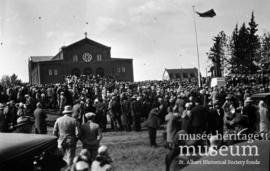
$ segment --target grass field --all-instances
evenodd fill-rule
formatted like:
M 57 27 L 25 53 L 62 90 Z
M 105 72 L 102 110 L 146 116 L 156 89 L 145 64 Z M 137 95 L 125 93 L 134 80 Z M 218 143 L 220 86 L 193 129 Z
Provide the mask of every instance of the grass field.
M 145 130 L 140 132 L 107 132 L 103 133 L 103 138 L 101 144 L 107 145 L 109 149 L 109 153 L 113 161 L 114 166 L 116 171 L 161 171 L 165 170 L 165 156 L 168 150 L 163 147 L 162 133 L 159 130 L 157 133 L 157 142 L 159 146 L 158 148 L 152 148 L 149 144 L 148 132 L 149 131 Z M 48 131 L 50 135 L 52 132 L 52 127 L 55 120 L 58 116 L 53 113 L 54 112 L 49 112 L 48 118 L 49 129 Z M 81 149 L 81 145 L 80 140 L 77 144 L 77 154 Z
M 131 170 L 138 171 L 160 171 L 165 170 L 165 156 L 167 151 L 162 145 L 162 141 L 161 134 L 162 133 L 158 132 L 158 138 L 157 138 L 159 146 L 158 148 L 152 148 L 149 146 L 148 133 L 149 132 L 145 131 L 140 132 L 125 132 L 105 133 L 104 138 L 101 143 L 107 145 L 108 145 L 110 154 L 114 162 L 115 170 L 120 171 L 127 171 Z

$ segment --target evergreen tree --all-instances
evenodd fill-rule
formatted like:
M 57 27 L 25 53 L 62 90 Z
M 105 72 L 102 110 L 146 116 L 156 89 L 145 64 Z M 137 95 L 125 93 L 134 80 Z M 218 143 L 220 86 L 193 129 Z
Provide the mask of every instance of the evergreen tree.
M 220 77 L 222 76 L 222 72 L 224 69 L 226 60 L 225 57 L 225 52 L 226 42 L 227 40 L 226 35 L 223 30 L 218 35 L 213 38 L 214 43 L 210 50 L 208 57 L 211 61 L 212 62 L 212 66 L 211 70 L 212 72 L 212 76 L 216 77 Z
M 261 59 L 259 63 L 263 66 L 262 67 L 265 71 L 269 71 L 270 69 L 270 65 L 269 67 L 270 61 L 270 33 L 264 33 L 264 34 L 261 38 L 261 44 L 260 53 Z
M 250 58 L 249 47 L 249 34 L 248 30 L 245 25 L 245 23 L 244 22 L 239 30 L 238 40 L 239 48 L 239 52 L 238 56 L 240 65 L 240 71 L 242 74 L 245 73 L 249 73 L 249 67 L 252 63 L 252 59 Z
M 249 53 L 249 68 L 251 73 L 255 73 L 256 71 L 256 66 L 254 66 L 253 61 L 259 62 L 260 60 L 259 49 L 260 51 L 260 41 L 259 36 L 255 33 L 259 30 L 257 28 L 258 24 L 256 24 L 254 14 L 254 12 L 252 12 L 251 17 L 249 24 L 248 32 L 249 36 L 249 49 L 248 47 Z
M 229 48 L 231 56 L 231 57 L 229 61 L 231 68 L 230 66 L 231 73 L 237 73 L 239 69 L 240 65 L 239 56 L 239 50 L 240 52 L 239 47 L 238 41 L 239 33 L 238 24 L 236 24 L 235 28 L 232 34 L 230 41 Z
M 249 66 L 252 61 L 249 57 L 249 34 L 248 30 L 245 25 L 245 23 L 244 22 L 239 30 L 238 31 L 238 26 L 237 24 L 232 34 L 232 37 L 230 42 L 231 58 L 230 57 L 231 71 L 233 73 L 242 73 L 240 74 L 247 73 L 249 70 Z

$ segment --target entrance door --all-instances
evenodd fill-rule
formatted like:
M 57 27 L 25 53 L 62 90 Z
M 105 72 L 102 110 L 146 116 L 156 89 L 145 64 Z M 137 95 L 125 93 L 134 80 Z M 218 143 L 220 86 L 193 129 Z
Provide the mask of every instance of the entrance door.
M 75 68 L 73 70 L 72 68 L 71 75 L 80 76 L 81 73 L 80 70 L 81 69 Z
M 91 75 L 92 73 L 92 69 L 90 68 L 85 68 L 83 73 L 85 74 L 83 75 Z
M 102 77 L 104 76 L 104 69 L 102 67 L 98 67 L 96 70 L 96 74 Z

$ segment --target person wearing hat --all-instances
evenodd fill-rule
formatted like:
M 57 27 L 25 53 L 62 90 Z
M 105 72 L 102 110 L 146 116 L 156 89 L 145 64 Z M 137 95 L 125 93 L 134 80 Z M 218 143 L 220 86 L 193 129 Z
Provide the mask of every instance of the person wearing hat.
M 156 134 L 157 130 L 160 126 L 161 122 L 160 117 L 161 108 L 161 104 L 159 102 L 155 102 L 153 105 L 153 106 L 149 114 L 148 118 L 146 122 L 146 126 L 148 127 L 149 136 L 150 144 L 151 147 L 157 147 L 156 140 Z
M 82 104 L 80 99 L 78 99 L 74 102 L 76 103 L 73 105 L 73 112 L 72 116 L 78 120 L 80 124 L 85 122 L 84 115 L 83 117 L 84 109 L 84 104 L 83 102 Z
M 83 147 L 89 151 L 89 159 L 91 162 L 95 159 L 100 142 L 102 138 L 102 132 L 100 126 L 96 123 L 94 121 L 96 114 L 92 112 L 88 112 L 90 113 L 86 113 L 85 116 L 88 121 L 82 125 L 81 124 L 80 133 L 80 139 L 82 143 Z
M 224 120 L 223 122 L 224 117 L 224 113 L 222 108 L 220 107 L 219 102 L 220 101 L 216 101 L 214 102 L 213 103 L 213 108 L 209 110 L 207 117 L 208 124 L 207 129 L 207 133 L 210 134 L 215 135 L 216 133 L 223 134 L 223 130 Z
M 47 116 L 45 112 L 42 108 L 42 105 L 39 101 L 36 105 L 36 108 L 34 112 L 35 124 L 35 133 L 40 134 L 46 134 L 47 132 L 47 125 L 46 120 Z
M 32 118 L 28 116 L 24 115 L 22 116 L 20 116 L 17 120 L 17 125 L 15 125 L 10 128 L 12 130 L 16 130 L 13 132 L 20 133 L 32 133 L 33 128 L 33 124 L 34 122 Z
M 108 151 L 108 147 L 104 145 L 103 145 L 98 148 L 98 154 L 96 158 L 92 163 L 91 168 L 91 170 L 96 171 L 112 171 L 113 169 L 111 156 L 110 158 Z
M 17 114 L 17 108 L 16 108 L 14 100 L 10 100 L 12 101 L 9 101 L 4 109 L 4 115 L 7 116 L 7 122 L 12 126 L 17 124 L 17 122 L 16 122 L 18 117 Z
M 199 99 L 196 99 L 195 104 L 195 106 L 191 109 L 190 114 L 190 121 L 192 128 L 192 133 L 197 134 L 204 133 L 202 132 L 206 131 L 207 121 L 207 112 L 206 108 L 199 104 L 200 103 Z
M 249 125 L 248 123 L 248 127 L 251 128 L 249 129 L 255 132 L 257 129 L 259 118 L 259 114 L 257 108 L 252 104 L 253 100 L 252 101 L 251 97 L 247 97 L 245 101 L 244 100 L 244 105 L 242 113 L 248 117 Z
M 17 103 L 18 110 L 17 111 L 17 115 L 18 117 L 26 115 L 25 108 L 25 103 L 24 105 L 21 101 L 18 105 Z
M 61 114 L 62 110 L 63 112 L 64 106 L 65 106 L 67 101 L 65 95 L 66 94 L 62 91 L 61 93 L 60 91 L 60 95 L 58 100 L 58 104 L 59 106 L 58 105 L 59 109 L 59 113 Z
M 266 104 L 263 100 L 261 100 L 258 105 L 259 109 L 259 114 L 260 118 L 259 116 L 260 120 L 259 127 L 260 133 L 266 133 L 270 132 L 270 116 L 269 111 Z
M 7 132 L 8 123 L 7 122 L 6 116 L 4 114 L 4 108 L 5 108 L 4 104 L 0 103 L 0 132 Z
M 112 96 L 112 98 L 110 102 L 109 103 L 109 109 L 111 116 L 112 127 L 115 131 L 120 130 L 120 131 L 123 130 L 122 122 L 121 117 L 122 113 L 121 109 L 120 98 L 119 98 L 116 96 Z
M 135 95 L 132 97 L 131 108 L 131 113 L 133 125 L 133 130 L 136 131 L 141 131 L 141 121 L 140 123 L 142 110 L 143 109 L 143 105 L 141 100 L 137 98 L 139 96 Z
M 181 117 L 181 130 L 184 130 L 189 133 L 190 131 L 191 125 L 190 120 L 190 116 L 191 112 L 190 112 L 192 108 L 192 104 L 193 103 L 189 102 L 185 104 L 185 108 L 186 108 L 183 112 L 182 116 Z
M 64 111 L 62 112 L 64 115 L 56 120 L 53 130 L 53 134 L 58 137 L 58 147 L 63 151 L 65 155 L 65 159 L 69 167 L 72 165 L 73 157 L 74 159 L 75 155 L 77 139 L 79 136 L 79 125 L 76 119 L 71 116 L 73 112 L 72 109 L 72 107 L 68 105 L 64 107 Z
M 102 130 L 102 131 L 106 131 L 107 123 L 107 116 L 106 118 L 107 111 L 106 113 L 107 109 L 107 106 L 105 102 L 102 98 L 98 98 L 95 100 L 97 100 L 93 106 L 94 110 L 95 108 L 94 113 L 96 114 L 95 121 L 97 123 L 98 123 Z

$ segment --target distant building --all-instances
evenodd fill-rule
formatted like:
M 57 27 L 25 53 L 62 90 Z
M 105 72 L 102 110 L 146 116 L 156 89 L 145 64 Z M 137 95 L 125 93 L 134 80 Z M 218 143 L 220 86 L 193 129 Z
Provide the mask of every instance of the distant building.
M 62 83 L 65 81 L 65 76 L 70 75 L 76 75 L 85 74 L 83 75 L 97 74 L 101 76 L 112 77 L 117 80 L 126 81 L 133 81 L 133 59 L 119 58 L 111 58 L 111 48 L 104 45 L 96 42 L 85 37 L 85 38 L 68 46 L 62 47 L 59 53 L 54 56 L 31 56 L 28 63 L 29 71 L 29 82 L 32 84 L 39 84 Z
M 181 69 L 165 69 L 164 73 L 163 74 L 163 79 L 166 80 L 172 80 L 189 81 L 196 80 L 198 77 L 198 72 L 197 68 L 185 68 Z

